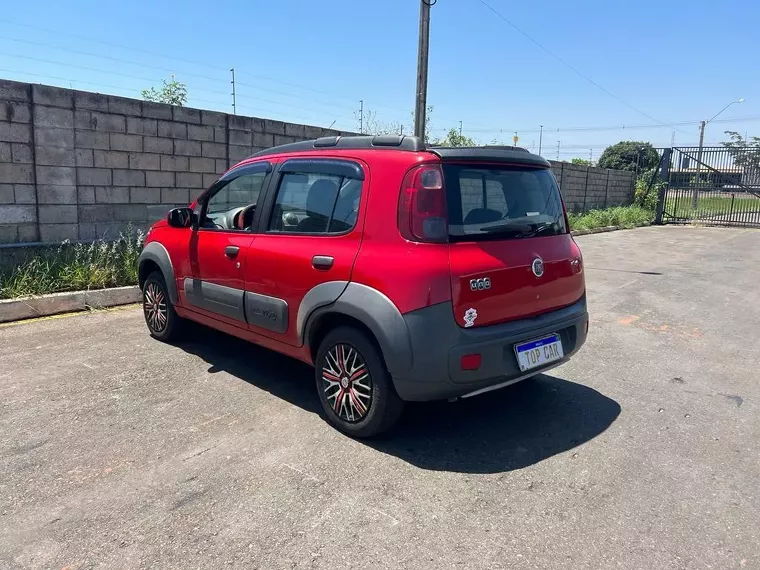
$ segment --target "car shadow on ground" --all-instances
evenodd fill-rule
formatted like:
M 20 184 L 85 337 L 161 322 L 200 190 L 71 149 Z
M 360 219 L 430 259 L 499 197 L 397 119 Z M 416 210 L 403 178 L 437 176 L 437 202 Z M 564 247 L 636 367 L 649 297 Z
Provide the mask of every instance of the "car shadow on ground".
M 594 438 L 606 430 L 620 414 L 621 408 L 617 402 L 589 387 L 550 375 L 544 374 L 511 386 L 475 397 L 454 402 L 408 403 L 403 419 L 390 437 L 367 443 L 373 447 L 424 469 L 475 473 L 495 473 L 524 468 L 555 455 L 572 449 Z
M 622 410 L 617 402 L 587 386 L 545 374 L 503 389 L 455 402 L 408 403 L 402 421 L 391 432 L 362 442 L 383 453 L 397 457 L 422 469 L 475 473 L 497 473 L 523 468 L 579 446 L 601 434 L 615 421 Z M 210 365 L 209 373 L 224 371 L 311 413 L 322 413 L 314 386 L 313 369 L 305 364 L 222 333 L 195 326 L 191 340 L 179 343 L 178 347 L 205 360 Z

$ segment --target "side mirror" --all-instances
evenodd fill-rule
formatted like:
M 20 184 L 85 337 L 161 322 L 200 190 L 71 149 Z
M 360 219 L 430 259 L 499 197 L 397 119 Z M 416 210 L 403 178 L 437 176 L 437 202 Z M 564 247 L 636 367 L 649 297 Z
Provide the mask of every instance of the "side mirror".
M 187 228 L 193 226 L 193 221 L 195 214 L 191 208 L 183 207 L 170 210 L 167 216 L 167 221 L 170 226 L 176 228 Z

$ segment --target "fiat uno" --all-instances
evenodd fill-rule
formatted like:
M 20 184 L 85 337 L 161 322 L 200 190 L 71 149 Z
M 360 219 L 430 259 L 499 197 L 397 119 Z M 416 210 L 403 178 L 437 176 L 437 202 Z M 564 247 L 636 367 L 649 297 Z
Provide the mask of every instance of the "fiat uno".
M 570 233 L 565 207 L 547 160 L 515 147 L 435 148 L 409 136 L 325 137 L 264 150 L 236 164 L 187 208 L 176 208 L 150 229 L 138 264 L 145 319 L 151 336 L 167 342 L 180 333 L 186 320 L 195 321 L 314 365 L 317 393 L 327 419 L 334 427 L 354 437 L 368 437 L 390 428 L 400 417 L 404 402 L 469 397 L 518 382 L 562 364 L 582 346 L 589 331 L 582 254 Z

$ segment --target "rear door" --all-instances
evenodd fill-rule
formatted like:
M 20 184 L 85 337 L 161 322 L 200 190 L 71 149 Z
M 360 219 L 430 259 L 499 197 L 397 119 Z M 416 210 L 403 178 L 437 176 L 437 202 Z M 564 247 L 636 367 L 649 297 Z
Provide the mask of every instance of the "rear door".
M 252 331 L 297 346 L 301 345 L 299 332 L 304 323 L 299 321 L 313 308 L 333 302 L 343 291 L 351 277 L 352 268 L 361 243 L 361 209 L 369 182 L 369 173 L 365 164 L 355 160 L 331 158 L 294 158 L 283 161 L 278 167 L 262 212 L 262 231 L 252 243 L 247 257 L 245 306 L 249 326 Z
M 549 168 L 509 164 L 443 163 L 449 221 L 451 289 L 456 321 L 461 327 L 476 327 L 533 316 L 572 304 L 584 294 L 584 281 L 581 274 L 580 251 L 569 233 L 558 187 Z

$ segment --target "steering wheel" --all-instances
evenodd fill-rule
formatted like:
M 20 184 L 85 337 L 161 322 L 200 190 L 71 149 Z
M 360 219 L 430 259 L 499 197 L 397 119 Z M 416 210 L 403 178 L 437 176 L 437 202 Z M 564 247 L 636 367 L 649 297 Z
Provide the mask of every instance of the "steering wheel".
M 234 227 L 237 229 L 244 230 L 252 225 L 256 206 L 256 204 L 250 204 L 235 214 Z

